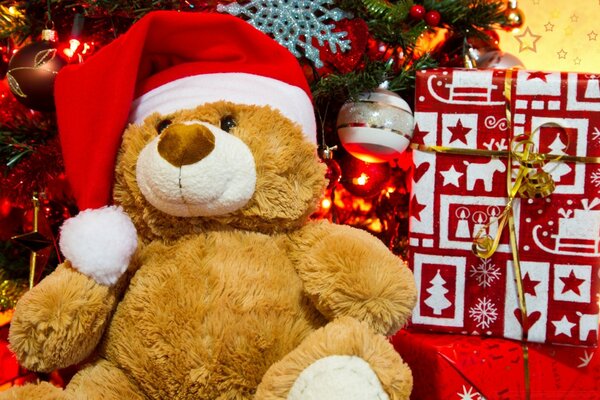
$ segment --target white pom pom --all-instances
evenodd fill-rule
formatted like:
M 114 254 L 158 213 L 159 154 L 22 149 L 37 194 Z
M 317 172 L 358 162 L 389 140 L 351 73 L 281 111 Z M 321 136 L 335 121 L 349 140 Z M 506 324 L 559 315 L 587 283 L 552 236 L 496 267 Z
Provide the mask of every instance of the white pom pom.
M 136 230 L 131 220 L 121 207 L 111 206 L 96 209 L 89 209 L 81 212 L 76 216 L 65 221 L 61 228 L 60 249 L 65 256 L 78 271 L 92 278 L 100 284 L 113 285 L 126 270 L 130 260 L 137 247 L 137 235 Z

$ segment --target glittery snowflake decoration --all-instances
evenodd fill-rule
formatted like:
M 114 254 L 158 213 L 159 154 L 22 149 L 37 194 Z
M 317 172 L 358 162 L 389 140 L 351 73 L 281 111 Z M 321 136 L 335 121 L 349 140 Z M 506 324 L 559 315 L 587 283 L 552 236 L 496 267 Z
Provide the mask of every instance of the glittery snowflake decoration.
M 318 48 L 312 45 L 314 38 L 321 47 L 327 42 L 332 53 L 337 53 L 338 47 L 342 52 L 351 48 L 350 40 L 346 39 L 347 31 L 333 32 L 335 25 L 326 23 L 327 20 L 339 21 L 346 16 L 344 12 L 337 8 L 329 9 L 325 6 L 333 4 L 334 0 L 252 0 L 245 4 L 232 3 L 225 5 L 221 4 L 216 7 L 219 12 L 226 12 L 233 15 L 246 17 L 249 23 L 263 32 L 272 35 L 277 42 L 284 46 L 297 57 L 301 57 L 302 53 L 318 67 L 323 67 Z
M 491 259 L 481 259 L 480 265 L 472 265 L 470 271 L 470 276 L 475 278 L 480 286 L 484 288 L 490 287 L 492 283 L 500 277 L 500 272 L 498 268 L 491 261 Z
M 496 307 L 493 302 L 486 297 L 482 297 L 484 298 L 479 299 L 477 304 L 469 309 L 469 316 L 476 322 L 478 327 L 482 329 L 487 329 L 491 324 L 495 322 L 498 316 L 498 312 Z

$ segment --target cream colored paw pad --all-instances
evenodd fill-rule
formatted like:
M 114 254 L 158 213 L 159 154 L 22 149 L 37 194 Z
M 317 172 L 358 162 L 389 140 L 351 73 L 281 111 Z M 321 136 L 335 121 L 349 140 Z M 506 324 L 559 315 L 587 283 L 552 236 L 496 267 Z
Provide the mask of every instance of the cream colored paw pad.
M 336 355 L 319 359 L 302 371 L 289 392 L 288 400 L 311 400 L 322 399 L 333 400 L 337 399 L 352 400 L 390 400 L 387 394 L 383 389 L 381 383 L 368 363 L 358 356 Z

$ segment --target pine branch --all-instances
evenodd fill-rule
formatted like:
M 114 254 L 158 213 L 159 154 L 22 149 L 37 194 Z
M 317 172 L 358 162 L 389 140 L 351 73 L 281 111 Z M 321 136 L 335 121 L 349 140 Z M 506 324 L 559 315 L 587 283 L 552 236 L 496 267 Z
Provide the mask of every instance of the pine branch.
M 0 4 L 0 39 L 5 39 L 12 37 L 16 42 L 20 42 L 30 35 L 30 27 L 27 22 L 27 18 L 23 15 L 22 5 L 17 2 L 11 1 L 2 1 Z
M 316 104 L 324 104 L 342 102 L 348 99 L 357 98 L 361 92 L 374 89 L 387 79 L 388 69 L 385 63 L 381 62 L 374 62 L 366 59 L 364 69 L 360 71 L 355 71 L 345 74 L 332 74 L 317 81 L 312 90 L 314 100 Z

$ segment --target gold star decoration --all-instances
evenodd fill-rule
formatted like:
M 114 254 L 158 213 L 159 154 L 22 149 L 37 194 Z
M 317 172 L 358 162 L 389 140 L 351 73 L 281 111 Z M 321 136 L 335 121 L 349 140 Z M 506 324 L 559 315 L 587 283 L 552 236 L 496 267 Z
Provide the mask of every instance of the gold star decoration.
M 38 259 L 38 252 L 49 247 L 54 243 L 52 239 L 47 237 L 38 231 L 38 227 L 40 206 L 39 200 L 36 193 L 34 194 L 32 199 L 33 205 L 33 224 L 32 231 L 11 237 L 11 240 L 22 245 L 31 251 L 30 257 L 29 274 L 29 289 L 34 286 L 37 273 L 36 266 Z
M 544 25 L 546 32 L 552 32 L 554 28 L 555 25 L 550 22 L 548 22 Z
M 596 41 L 597 37 L 597 33 L 594 32 L 596 31 L 592 31 L 586 36 L 588 36 L 588 40 L 591 41 Z
M 561 59 L 566 59 L 567 52 L 563 49 L 561 49 L 561 50 L 557 52 L 558 58 Z
M 537 53 L 536 43 L 540 40 L 542 36 L 532 33 L 530 27 L 527 27 L 523 33 L 518 35 L 513 36 L 519 43 L 519 52 L 523 52 L 527 50 L 530 50 Z

